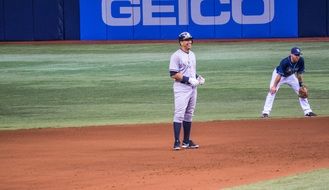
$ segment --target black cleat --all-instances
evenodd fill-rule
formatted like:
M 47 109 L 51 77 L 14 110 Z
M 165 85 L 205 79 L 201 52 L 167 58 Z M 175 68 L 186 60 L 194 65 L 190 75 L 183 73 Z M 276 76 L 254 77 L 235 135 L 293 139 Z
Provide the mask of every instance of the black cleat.
M 312 112 L 308 112 L 310 113 L 305 114 L 305 117 L 314 117 L 318 115 Z
M 174 143 L 173 150 L 180 150 L 181 149 L 180 145 L 180 141 L 175 141 Z
M 265 113 L 263 113 L 261 117 L 262 118 L 269 118 L 269 115 Z
M 187 141 L 189 142 L 183 142 L 182 147 L 188 149 L 194 149 L 199 148 L 199 145 L 194 143 L 192 140 Z

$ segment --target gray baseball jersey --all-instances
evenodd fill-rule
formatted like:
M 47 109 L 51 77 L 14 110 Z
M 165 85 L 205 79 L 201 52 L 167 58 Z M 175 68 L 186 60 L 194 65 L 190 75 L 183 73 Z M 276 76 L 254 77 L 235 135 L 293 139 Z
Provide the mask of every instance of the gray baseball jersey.
M 174 117 L 174 122 L 180 123 L 183 121 L 192 121 L 192 117 L 194 112 L 195 107 L 197 98 L 197 87 L 193 87 L 189 84 L 182 83 L 176 80 L 173 85 L 174 95 L 175 108 Z M 196 78 L 196 59 L 195 54 L 191 51 L 187 53 L 179 49 L 172 55 L 170 60 L 169 71 L 179 72 L 180 73 L 187 77 Z

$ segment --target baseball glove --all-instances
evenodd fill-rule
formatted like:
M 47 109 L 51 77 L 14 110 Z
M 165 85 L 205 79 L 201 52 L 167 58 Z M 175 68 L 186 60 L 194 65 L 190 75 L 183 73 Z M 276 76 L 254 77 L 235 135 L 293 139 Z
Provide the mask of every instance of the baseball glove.
M 308 90 L 306 86 L 301 86 L 303 87 L 300 87 L 299 91 L 299 95 L 297 95 L 301 98 L 308 98 Z

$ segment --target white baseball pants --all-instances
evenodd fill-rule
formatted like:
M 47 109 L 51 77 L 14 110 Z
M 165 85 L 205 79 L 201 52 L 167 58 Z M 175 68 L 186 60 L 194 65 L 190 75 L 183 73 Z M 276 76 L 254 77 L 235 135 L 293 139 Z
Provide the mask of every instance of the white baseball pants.
M 186 87 L 181 89 L 178 88 L 174 89 L 174 99 L 175 109 L 173 121 L 178 123 L 182 123 L 183 121 L 192 122 L 192 119 L 194 111 L 196 106 L 197 96 L 197 89 L 189 86 Z
M 281 77 L 281 79 L 277 86 L 277 92 L 273 94 L 271 94 L 270 90 L 269 93 L 267 95 L 266 100 L 264 105 L 263 114 L 267 114 L 269 115 L 272 109 L 273 103 L 275 99 L 276 94 L 282 84 L 286 84 L 290 86 L 295 92 L 297 95 L 299 92 L 299 88 L 300 88 L 298 80 L 295 74 L 294 74 L 287 77 Z M 307 98 L 299 98 L 299 102 L 302 109 L 304 113 L 304 115 L 312 111 L 311 109 L 308 101 Z M 277 73 L 275 68 L 272 75 L 272 78 L 270 84 L 270 88 L 273 86 L 275 79 L 278 74 Z

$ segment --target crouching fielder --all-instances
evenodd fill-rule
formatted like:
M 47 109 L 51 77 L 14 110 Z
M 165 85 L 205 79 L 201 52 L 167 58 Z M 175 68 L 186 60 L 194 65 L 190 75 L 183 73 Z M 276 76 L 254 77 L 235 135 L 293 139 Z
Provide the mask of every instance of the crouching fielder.
M 303 80 L 302 76 L 304 72 L 304 60 L 301 56 L 301 50 L 297 47 L 292 48 L 289 56 L 281 60 L 280 64 L 274 70 L 272 74 L 272 79 L 271 79 L 269 92 L 268 92 L 262 113 L 262 118 L 266 118 L 269 117 L 273 104 L 276 95 L 281 85 L 286 84 L 290 86 L 298 95 L 300 90 L 303 86 Z M 304 113 L 305 117 L 310 117 L 317 115 L 313 113 L 307 98 L 305 97 L 299 97 L 299 102 L 302 109 Z

